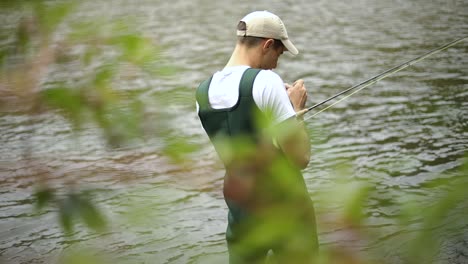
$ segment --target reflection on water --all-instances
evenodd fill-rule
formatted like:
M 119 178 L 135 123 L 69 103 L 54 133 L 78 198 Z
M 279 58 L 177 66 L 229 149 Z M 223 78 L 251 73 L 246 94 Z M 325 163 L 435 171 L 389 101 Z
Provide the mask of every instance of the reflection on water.
M 464 1 L 276 1 L 238 2 L 227 0 L 211 2 L 201 0 L 163 2 L 122 0 L 109 3 L 85 2 L 70 19 L 77 20 L 101 16 L 104 9 L 107 15 L 115 18 L 136 17 L 140 31 L 167 48 L 166 54 L 180 70 L 176 77 L 165 80 L 153 80 L 151 87 L 136 86 L 146 98 L 164 97 L 173 104 L 163 110 L 156 105 L 150 110 L 172 115 L 174 129 L 204 146 L 184 168 L 171 164 L 161 153 L 157 139 L 135 149 L 108 151 L 96 130 L 89 128 L 76 135 L 71 132 L 71 127 L 59 116 L 43 114 L 32 117 L 9 111 L 0 114 L 0 260 L 6 263 L 47 263 L 58 258 L 62 249 L 72 249 L 79 240 L 89 247 L 105 248 L 118 258 L 147 263 L 191 263 L 224 263 L 226 256 L 224 237 L 226 210 L 221 194 L 223 172 L 210 145 L 197 120 L 192 99 L 195 85 L 225 64 L 234 44 L 233 30 L 238 18 L 255 9 L 267 9 L 280 15 L 288 26 L 289 33 L 301 53 L 295 58 L 284 54 L 277 70 L 287 82 L 303 77 L 309 90 L 310 106 L 358 82 L 459 37 L 468 35 L 468 4 Z M 417 225 L 396 231 L 394 219 L 399 210 L 392 202 L 406 195 L 437 198 L 442 188 L 431 187 L 434 181 L 448 179 L 460 165 L 468 145 L 468 45 L 465 41 L 363 91 L 314 118 L 308 124 L 313 143 L 313 157 L 305 173 L 307 184 L 320 210 L 323 203 L 316 194 L 333 186 L 334 167 L 347 163 L 351 166 L 350 181 L 366 180 L 374 184 L 377 190 L 366 213 L 370 219 L 368 228 L 383 234 L 367 245 L 355 244 L 362 251 L 380 249 L 391 262 L 398 263 L 398 252 L 405 247 L 405 236 L 417 229 Z M 53 211 L 39 213 L 33 210 L 31 196 L 36 180 L 42 175 L 61 185 L 67 179 L 79 178 L 83 185 L 101 189 L 97 198 L 111 223 L 112 231 L 104 235 L 91 234 L 81 227 L 71 239 L 63 236 Z M 463 227 L 442 234 L 440 260 L 455 263 L 466 263 L 468 229 L 466 221 Z M 8 32 L 16 22 L 15 15 L 0 10 L 2 49 L 9 45 Z M 325 246 L 345 240 L 338 230 L 324 228 L 320 232 L 320 240 Z M 387 248 L 397 244 L 400 248 Z

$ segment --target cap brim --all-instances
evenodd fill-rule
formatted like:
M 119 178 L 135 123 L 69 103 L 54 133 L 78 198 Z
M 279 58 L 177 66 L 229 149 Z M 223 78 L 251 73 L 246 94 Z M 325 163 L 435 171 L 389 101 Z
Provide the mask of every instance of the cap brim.
M 282 39 L 281 41 L 288 51 L 294 55 L 296 55 L 300 52 L 298 50 L 289 39 Z

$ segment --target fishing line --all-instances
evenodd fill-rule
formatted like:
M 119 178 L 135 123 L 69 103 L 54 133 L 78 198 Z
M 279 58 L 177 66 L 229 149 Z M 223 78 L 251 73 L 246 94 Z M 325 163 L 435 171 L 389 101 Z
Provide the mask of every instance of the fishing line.
M 360 88 L 342 98 L 334 103 L 315 113 L 304 119 L 305 121 L 315 116 L 339 103 L 365 88 L 371 85 L 376 83 L 381 80 L 402 70 L 418 62 L 423 60 L 428 57 L 448 48 L 468 38 L 468 36 L 465 36 L 426 53 L 418 57 L 412 59 L 385 71 L 373 77 L 351 87 L 327 99 L 312 106 L 297 112 L 296 116 L 300 117 L 302 116 L 311 110 L 317 107 L 357 88 Z

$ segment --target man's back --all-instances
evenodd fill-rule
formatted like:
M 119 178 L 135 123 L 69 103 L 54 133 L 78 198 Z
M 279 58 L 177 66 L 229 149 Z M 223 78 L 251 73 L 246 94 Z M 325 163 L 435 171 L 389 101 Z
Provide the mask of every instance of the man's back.
M 276 123 L 283 121 L 295 115 L 295 112 L 288 98 L 282 79 L 275 73 L 269 70 L 261 70 L 258 74 L 255 79 L 252 90 L 252 96 L 258 108 L 263 112 L 268 112 L 270 111 Z M 243 65 L 238 66 L 227 67 L 222 70 L 215 73 L 212 78 L 209 88 L 209 100 L 210 106 L 214 109 L 224 109 L 233 107 L 237 102 L 239 95 L 238 89 L 242 75 L 251 66 Z

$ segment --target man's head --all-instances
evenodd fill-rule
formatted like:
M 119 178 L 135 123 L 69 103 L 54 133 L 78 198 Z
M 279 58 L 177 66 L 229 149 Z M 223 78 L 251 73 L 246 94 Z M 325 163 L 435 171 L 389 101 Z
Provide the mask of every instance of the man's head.
M 241 19 L 238 25 L 237 31 L 237 35 L 240 41 L 246 37 L 251 37 L 263 39 L 272 39 L 277 41 L 275 42 L 281 42 L 285 49 L 294 55 L 298 55 L 298 50 L 289 39 L 286 28 L 284 24 L 280 18 L 274 14 L 267 11 L 256 11 L 246 15 L 245 17 Z M 279 43 L 276 44 L 278 47 Z

